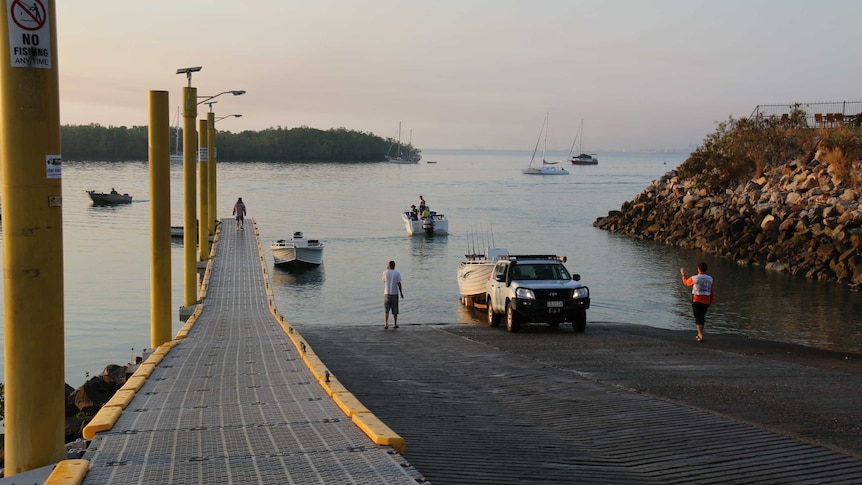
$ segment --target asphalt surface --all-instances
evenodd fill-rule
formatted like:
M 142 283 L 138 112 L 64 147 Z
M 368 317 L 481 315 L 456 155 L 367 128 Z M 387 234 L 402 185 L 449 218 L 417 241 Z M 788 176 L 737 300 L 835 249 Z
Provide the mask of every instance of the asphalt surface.
M 517 334 L 479 324 L 402 325 L 386 332 L 381 326 L 296 326 L 302 336 L 346 387 L 408 442 L 405 456 L 431 483 L 862 483 L 862 355 L 845 354 L 730 335 L 708 334 L 704 343 L 695 342 L 694 333 L 631 325 L 590 323 L 586 333 L 574 333 L 570 326 L 527 325 Z

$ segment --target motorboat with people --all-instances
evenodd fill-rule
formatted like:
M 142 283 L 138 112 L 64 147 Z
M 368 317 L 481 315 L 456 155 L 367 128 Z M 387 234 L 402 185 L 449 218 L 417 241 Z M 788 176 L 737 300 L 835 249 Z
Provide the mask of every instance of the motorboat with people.
M 104 206 L 105 205 L 111 205 L 128 204 L 132 202 L 132 196 L 126 193 L 124 194 L 119 194 L 113 187 L 109 193 L 96 192 L 95 190 L 86 191 L 89 195 L 94 205 Z
M 466 254 L 464 259 L 460 264 L 457 271 L 457 278 L 460 295 L 464 298 L 472 298 L 478 295 L 484 296 L 486 292 L 486 287 L 488 279 L 495 265 L 498 260 L 508 258 L 509 252 L 503 248 L 488 248 L 484 254 L 478 253 Z
M 311 267 L 318 266 L 322 263 L 324 243 L 316 239 L 306 239 L 302 232 L 296 231 L 289 240 L 281 239 L 272 242 L 270 247 L 275 265 L 285 267 Z
M 444 235 L 448 234 L 448 220 L 444 214 L 431 210 L 425 205 L 421 211 L 414 204 L 410 209 L 402 212 L 402 216 L 407 232 L 412 235 L 418 234 L 435 235 Z

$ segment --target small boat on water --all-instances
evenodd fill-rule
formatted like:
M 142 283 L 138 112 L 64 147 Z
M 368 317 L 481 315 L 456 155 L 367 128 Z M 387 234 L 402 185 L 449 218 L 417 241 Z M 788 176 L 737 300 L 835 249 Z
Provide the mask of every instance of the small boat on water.
M 598 165 L 598 158 L 591 154 L 582 153 L 576 156 L 570 157 L 570 162 L 574 165 Z
M 275 265 L 286 267 L 309 267 L 318 266 L 322 263 L 323 251 L 325 244 L 315 239 L 306 239 L 302 232 L 294 232 L 293 236 L 289 240 L 281 239 L 271 243 L 271 249 Z
M 469 254 L 465 255 L 465 259 L 461 262 L 457 271 L 457 279 L 460 293 L 462 297 L 472 297 L 485 294 L 487 282 L 490 275 L 498 260 L 508 258 L 508 250 L 501 248 L 488 248 L 485 254 Z
M 400 121 L 396 136 L 397 142 L 390 145 L 389 150 L 385 158 L 387 162 L 401 164 L 418 164 L 421 159 L 421 150 L 412 147 L 412 129 L 410 132 L 410 140 L 405 148 L 400 144 L 401 126 Z M 392 154 L 392 148 L 397 145 L 397 150 Z
M 569 175 L 568 171 L 560 167 L 556 166 L 557 162 L 549 162 L 545 160 L 545 154 L 547 143 L 547 132 L 546 127 L 548 124 L 548 116 L 547 113 L 541 129 L 538 140 L 528 167 L 521 170 L 522 174 L 533 175 Z M 545 142 L 544 143 L 542 157 L 542 165 L 534 167 L 533 163 L 535 160 L 539 143 L 542 139 L 543 133 Z
M 132 202 L 132 196 L 128 194 L 121 194 L 113 189 L 108 193 L 95 192 L 94 190 L 86 191 L 89 195 L 94 205 L 111 205 L 128 204 Z
M 448 234 L 448 220 L 444 214 L 433 211 L 427 210 L 428 216 L 423 218 L 417 211 L 408 210 L 401 213 L 407 232 L 412 235 L 418 234 L 435 235 L 444 235 Z
M 569 160 L 572 165 L 598 165 L 598 160 L 596 154 L 590 154 L 583 152 L 583 119 L 582 119 L 570 152 Z M 580 148 L 581 154 L 573 156 L 575 143 L 580 139 Z

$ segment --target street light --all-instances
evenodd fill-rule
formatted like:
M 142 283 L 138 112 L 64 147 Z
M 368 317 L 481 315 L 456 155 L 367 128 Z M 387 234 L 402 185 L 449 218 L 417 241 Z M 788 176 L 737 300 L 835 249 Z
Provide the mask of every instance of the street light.
M 198 67 L 178 68 L 176 74 L 186 74 L 188 82 L 188 87 L 191 87 L 191 83 L 192 73 L 200 71 L 202 68 L 202 66 L 196 66 Z
M 199 105 L 224 94 L 231 94 L 235 96 L 246 94 L 246 90 L 230 90 L 226 91 L 210 96 L 200 96 L 197 98 L 203 98 L 203 100 L 197 103 Z
M 215 120 L 213 121 L 217 122 L 224 119 L 234 117 L 238 118 L 244 116 L 241 114 L 233 114 L 229 115 L 215 118 Z

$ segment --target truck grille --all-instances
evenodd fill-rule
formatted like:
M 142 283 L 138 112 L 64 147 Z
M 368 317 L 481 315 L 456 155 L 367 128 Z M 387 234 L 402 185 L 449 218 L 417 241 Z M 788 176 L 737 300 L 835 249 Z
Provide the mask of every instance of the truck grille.
M 533 291 L 538 301 L 547 301 L 551 300 L 560 301 L 572 300 L 572 290 L 568 289 L 534 289 Z

